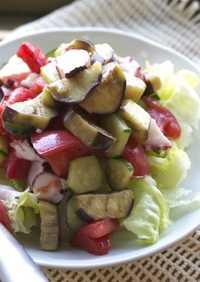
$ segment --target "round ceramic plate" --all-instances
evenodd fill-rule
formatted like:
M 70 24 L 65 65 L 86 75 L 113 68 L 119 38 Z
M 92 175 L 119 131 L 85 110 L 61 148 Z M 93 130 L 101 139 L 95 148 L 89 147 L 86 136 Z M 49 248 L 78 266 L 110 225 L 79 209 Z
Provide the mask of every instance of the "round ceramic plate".
M 20 241 L 37 264 L 41 266 L 50 268 L 83 269 L 100 268 L 124 263 L 135 260 L 138 260 L 161 251 L 182 239 L 195 230 L 200 224 L 200 204 L 194 204 L 190 205 L 171 209 L 170 217 L 175 223 L 160 235 L 160 240 L 156 244 L 144 247 L 137 243 L 137 239 L 133 234 L 123 230 L 113 235 L 112 242 L 112 248 L 108 255 L 104 256 L 94 256 L 84 251 L 72 248 L 67 243 L 62 245 L 56 252 L 46 252 L 38 250 L 38 239 L 34 233 L 27 236 L 21 236 Z M 28 41 L 41 48 L 45 53 L 55 48 L 60 44 L 64 42 L 69 42 L 75 38 L 84 38 L 89 40 L 94 43 L 102 43 L 106 42 L 110 44 L 120 56 L 131 56 L 140 63 L 144 68 L 146 58 L 152 63 L 161 63 L 166 60 L 171 60 L 175 66 L 175 71 L 184 68 L 193 71 L 200 77 L 200 71 L 193 63 L 183 56 L 176 52 L 170 49 L 147 40 L 139 36 L 128 33 L 104 29 L 73 28 L 73 29 L 43 31 L 0 44 L 0 68 L 14 54 L 22 42 Z M 190 197 L 199 191 L 200 176 L 199 172 L 200 162 L 200 152 L 199 148 L 200 140 L 198 130 L 193 133 L 194 144 L 189 148 L 188 152 L 192 165 L 187 177 L 181 186 L 192 191 Z

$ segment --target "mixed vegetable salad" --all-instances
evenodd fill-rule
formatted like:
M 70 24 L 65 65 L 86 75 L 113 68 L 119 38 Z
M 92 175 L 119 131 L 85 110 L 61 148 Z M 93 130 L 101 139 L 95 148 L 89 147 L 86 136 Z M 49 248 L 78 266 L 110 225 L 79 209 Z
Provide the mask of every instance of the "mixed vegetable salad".
M 95 255 L 103 255 L 109 252 L 113 233 L 125 228 L 137 236 L 140 243 L 144 245 L 153 244 L 159 240 L 159 235 L 172 224 L 169 214 L 171 207 L 186 203 L 180 198 L 187 194 L 187 190 L 177 187 L 186 176 L 190 166 L 190 161 L 185 150 L 192 142 L 192 130 L 197 128 L 200 116 L 200 99 L 195 90 L 200 79 L 192 71 L 182 70 L 175 73 L 173 63 L 169 61 L 152 65 L 147 61 L 145 70 L 130 56 L 120 57 L 108 43 L 94 44 L 84 39 L 75 39 L 71 42 L 62 44 L 47 54 L 29 42 L 24 42 L 0 72 L 0 92 L 1 98 L 0 113 L 0 220 L 14 236 L 21 232 L 28 234 L 35 228 L 40 228 L 39 249 L 46 251 L 54 251 L 59 247 L 63 218 L 70 236 L 69 242 L 72 247 L 81 248 Z M 200 200 L 198 195 L 189 202 Z

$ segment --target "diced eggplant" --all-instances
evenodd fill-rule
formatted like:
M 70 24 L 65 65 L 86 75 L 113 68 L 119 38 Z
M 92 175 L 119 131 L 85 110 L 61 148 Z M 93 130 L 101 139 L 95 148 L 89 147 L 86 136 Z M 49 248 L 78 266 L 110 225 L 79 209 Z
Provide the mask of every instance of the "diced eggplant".
M 143 94 L 146 88 L 146 85 L 143 80 L 137 77 L 132 75 L 131 73 L 125 72 L 124 72 L 126 79 L 126 86 L 125 95 L 125 99 L 130 99 L 134 101 L 134 102 L 138 102 L 138 101 L 141 97 Z
M 16 103 L 6 106 L 3 112 L 2 117 L 3 125 L 7 131 L 17 135 L 25 135 L 30 133 L 36 128 L 44 130 L 54 118 L 58 116 L 59 112 L 55 103 L 49 91 L 45 89 L 45 90 L 34 99 Z
M 31 187 L 32 191 L 36 194 L 38 194 L 38 199 L 47 201 L 53 203 L 57 204 L 58 203 L 62 200 L 64 196 L 64 192 L 66 189 L 66 181 L 63 179 L 52 173 L 44 171 L 44 172 L 38 174 L 34 180 Z
M 72 48 L 78 49 L 82 49 L 87 51 L 88 52 L 92 52 L 96 49 L 95 48 L 94 44 L 89 41 L 85 39 L 75 39 L 68 43 L 63 43 L 59 46 L 55 52 L 55 57 L 62 55 L 68 50 Z
M 116 60 L 115 55 L 115 53 L 113 49 L 109 44 L 105 43 L 101 44 L 96 44 L 95 47 L 96 52 L 104 59 L 104 64 L 107 64 L 108 63 Z
M 99 151 L 107 151 L 113 144 L 115 142 L 115 138 L 110 134 L 107 131 L 86 119 L 82 112 L 77 110 L 73 107 L 69 107 L 66 111 L 63 117 L 63 122 L 64 126 L 83 142 L 83 143 L 89 147 L 90 147 Z
M 132 129 L 131 135 L 139 142 L 144 142 L 147 140 L 148 136 L 148 131 L 150 124 L 151 117 L 150 116 L 143 108 L 133 101 L 129 99 L 128 99 L 123 102 L 119 111 L 119 113 L 123 119 L 127 122 L 128 126 Z
M 123 190 L 123 191 L 106 194 L 92 194 L 78 195 L 74 196 L 74 209 L 78 216 L 80 216 L 82 220 L 85 220 L 89 217 L 95 220 L 103 219 L 108 217 L 110 218 L 114 218 L 118 219 L 127 217 L 132 209 L 134 200 L 133 193 L 131 190 Z
M 89 68 L 82 71 L 78 73 L 70 79 L 66 78 L 56 81 L 52 83 L 47 86 L 51 93 L 54 99 L 60 102 L 65 103 L 79 103 L 84 100 L 89 96 L 90 96 L 93 89 L 98 86 L 101 81 L 102 75 L 102 66 L 100 62 L 96 62 Z
M 105 59 L 99 54 L 95 51 L 94 51 L 91 56 L 91 62 L 92 64 L 96 62 L 97 61 L 98 61 L 103 65 L 105 63 Z
M 56 251 L 59 245 L 59 225 L 58 214 L 58 210 L 57 206 L 51 203 L 44 201 L 39 201 L 39 205 L 41 221 L 40 245 L 40 249 L 44 251 Z
M 86 110 L 86 111 L 90 113 L 103 114 L 107 114 L 112 113 L 118 110 L 124 97 L 126 84 L 126 81 L 124 73 L 120 66 L 116 62 L 112 62 L 107 64 L 103 68 L 103 74 L 101 83 L 92 91 L 92 95 L 88 98 L 79 104 Z
M 143 72 L 145 79 L 146 85 L 146 89 L 144 94 L 149 95 L 154 93 L 160 89 L 162 85 L 162 83 L 161 78 L 158 76 L 159 75 L 153 72 L 146 71 L 144 72 Z
M 84 50 L 74 49 L 70 49 L 72 50 L 68 50 L 64 55 L 57 56 L 56 59 L 56 63 L 57 61 L 56 67 L 58 71 L 60 78 L 61 79 L 66 78 L 70 78 L 72 77 L 79 72 L 91 66 L 91 64 L 90 57 L 88 52 Z

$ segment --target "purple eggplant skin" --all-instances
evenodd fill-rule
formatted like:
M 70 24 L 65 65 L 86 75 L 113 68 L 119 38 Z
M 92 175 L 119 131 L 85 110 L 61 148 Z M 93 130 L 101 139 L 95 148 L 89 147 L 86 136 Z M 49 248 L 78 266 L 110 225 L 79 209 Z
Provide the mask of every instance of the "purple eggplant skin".
M 80 72 L 76 74 L 76 75 L 69 79 L 66 78 L 50 83 L 47 87 L 51 93 L 52 97 L 57 101 L 67 104 L 77 104 L 83 101 L 88 98 L 92 94 L 94 89 L 101 83 L 102 77 L 102 66 L 100 62 L 95 62 L 91 67 Z
M 103 115 L 112 113 L 117 111 L 120 107 L 125 95 L 126 84 L 126 80 L 124 72 L 117 62 L 112 62 L 103 66 L 103 71 L 102 80 L 100 84 L 93 90 L 91 96 L 80 103 L 80 106 L 85 109 L 88 113 L 93 114 L 99 114 Z
M 92 56 L 91 57 L 91 62 L 92 64 L 96 62 L 97 61 L 98 61 L 103 65 L 105 63 L 105 59 L 99 54 L 97 52 L 93 52 Z
M 77 217 L 86 222 L 91 223 L 95 221 L 94 217 L 90 216 L 84 209 L 81 208 L 77 211 L 76 212 Z
M 79 72 L 91 66 L 91 62 L 90 57 L 88 52 L 84 50 L 73 49 L 68 51 L 63 55 L 56 57 L 56 61 L 57 63 L 56 67 L 60 77 L 60 79 L 66 78 L 70 78 L 77 74 Z
M 80 49 L 85 50 L 89 52 L 93 52 L 95 49 L 95 45 L 88 40 L 84 39 L 75 39 L 68 43 L 63 43 L 59 46 L 55 52 L 55 57 L 62 55 L 70 49 L 72 48 L 76 49 Z
M 99 151 L 104 152 L 108 150 L 113 144 L 115 142 L 115 138 L 102 128 L 95 124 L 89 120 L 88 120 L 84 114 L 84 112 L 81 108 L 77 107 L 70 106 L 66 111 L 63 117 L 63 123 L 64 127 L 70 131 L 86 145 L 89 147 Z
M 78 216 L 80 218 L 85 221 L 93 220 L 98 220 L 103 219 L 108 217 L 111 218 L 117 218 L 115 219 L 125 218 L 129 215 L 132 209 L 134 204 L 134 199 L 132 190 L 122 190 L 104 194 L 88 194 L 76 195 L 74 198 L 74 210 Z
M 82 208 L 81 208 L 77 210 L 76 213 L 77 217 L 84 221 L 88 223 L 91 223 L 95 221 L 95 217 L 94 217 L 89 214 Z M 125 217 L 128 217 L 132 210 L 134 203 L 134 199 L 133 199 L 131 204 L 130 205 L 127 213 Z

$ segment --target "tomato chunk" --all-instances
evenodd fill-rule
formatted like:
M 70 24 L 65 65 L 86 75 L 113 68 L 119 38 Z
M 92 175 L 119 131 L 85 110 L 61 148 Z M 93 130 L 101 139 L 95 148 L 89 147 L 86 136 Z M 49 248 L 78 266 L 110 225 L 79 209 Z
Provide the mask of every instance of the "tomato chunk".
M 175 116 L 167 109 L 163 106 L 156 100 L 151 97 L 147 96 L 143 96 L 143 100 L 147 106 L 148 107 L 148 111 L 151 116 L 151 117 L 155 119 L 158 126 L 165 136 L 175 139 L 179 138 L 181 133 L 181 128 Z
M 39 48 L 28 42 L 24 42 L 20 47 L 17 52 L 17 56 L 21 58 L 27 64 L 31 70 L 31 71 L 39 74 L 40 72 L 40 68 L 45 65 L 46 65 L 48 61 L 45 55 L 42 50 L 39 49 Z
M 72 238 L 70 243 L 73 247 L 78 248 L 84 248 L 86 251 L 95 255 L 104 255 L 108 253 L 111 247 L 110 240 L 113 233 L 119 230 L 119 222 L 115 219 L 106 218 L 92 223 L 85 226 Z
M 6 227 L 9 232 L 12 232 L 12 229 L 10 219 L 7 212 L 6 208 L 0 199 L 0 223 L 1 223 Z
M 18 158 L 15 154 L 15 150 L 11 149 L 7 158 L 3 164 L 2 165 L 6 170 L 6 178 L 9 179 L 22 179 L 27 178 L 28 173 L 31 165 L 31 162 L 27 160 Z
M 38 154 L 45 158 L 52 168 L 56 174 L 62 177 L 67 177 L 68 173 L 69 165 L 70 161 L 75 158 L 91 155 L 95 155 L 100 158 L 104 157 L 103 153 L 90 148 L 84 144 L 76 137 L 72 133 L 65 129 L 56 129 L 54 130 L 47 130 L 40 133 L 36 133 L 32 134 L 31 139 L 34 148 Z
M 148 159 L 143 148 L 141 144 L 131 137 L 130 137 L 125 147 L 122 157 L 131 163 L 134 169 L 134 174 L 133 172 L 132 178 L 141 178 L 147 176 L 151 174 L 150 166 L 148 160 Z
M 37 95 L 41 93 L 43 89 L 47 86 L 47 82 L 41 77 L 39 77 L 41 76 L 37 77 L 33 84 L 30 86 L 30 91 L 31 91 Z

